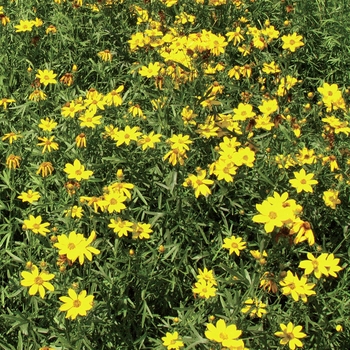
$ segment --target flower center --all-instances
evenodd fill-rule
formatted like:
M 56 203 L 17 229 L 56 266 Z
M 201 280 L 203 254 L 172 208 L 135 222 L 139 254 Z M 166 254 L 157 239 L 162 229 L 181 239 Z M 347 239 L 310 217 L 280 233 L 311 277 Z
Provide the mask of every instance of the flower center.
M 43 280 L 40 276 L 38 276 L 34 279 L 34 283 L 38 285 L 42 285 L 44 281 Z
M 268 216 L 269 216 L 269 218 L 273 220 L 277 218 L 277 216 L 276 212 L 271 211 Z
M 78 300 L 74 300 L 73 303 L 73 307 L 79 308 L 81 304 L 82 303 Z
M 67 247 L 70 251 L 71 250 L 75 249 L 75 247 L 76 247 L 74 243 L 69 243 Z

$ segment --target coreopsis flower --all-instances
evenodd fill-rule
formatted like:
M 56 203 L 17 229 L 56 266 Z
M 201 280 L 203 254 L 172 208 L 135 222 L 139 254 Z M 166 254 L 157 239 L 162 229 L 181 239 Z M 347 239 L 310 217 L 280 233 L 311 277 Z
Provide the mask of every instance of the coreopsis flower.
M 215 56 L 219 56 L 219 55 L 224 53 L 225 52 L 225 48 L 228 44 L 228 43 L 225 39 L 225 37 L 219 34 L 220 35 L 216 35 L 210 32 L 208 32 L 209 35 L 207 45 L 208 43 L 208 48 L 213 55 Z
M 228 237 L 224 239 L 224 243 L 222 246 L 223 248 L 228 249 L 229 249 L 229 253 L 230 255 L 234 253 L 238 256 L 240 255 L 240 251 L 245 249 L 246 247 L 246 242 L 243 241 L 242 237 L 239 237 L 233 236 L 228 238 Z
M 339 258 L 335 258 L 333 253 L 332 253 L 327 256 L 327 257 L 325 265 L 328 271 L 328 274 L 333 277 L 337 277 L 337 272 L 341 271 L 343 269 L 338 265 L 340 261 L 340 259 Z
M 99 250 L 91 246 L 90 245 L 96 237 L 95 231 L 92 231 L 88 239 L 85 238 L 83 234 L 71 231 L 68 236 L 64 234 L 57 236 L 58 242 L 53 245 L 59 249 L 59 255 L 64 255 L 73 263 L 78 259 L 81 266 L 84 263 L 85 257 L 90 261 L 92 260 L 92 254 L 98 255 L 100 252 Z
M 282 38 L 283 44 L 282 48 L 288 50 L 292 51 L 290 52 L 295 52 L 296 49 L 302 46 L 304 46 L 304 44 L 302 41 L 303 37 L 302 36 L 297 34 L 298 33 L 292 33 L 294 34 L 283 35 Z
M 278 64 L 275 63 L 275 61 L 270 62 L 272 63 L 264 63 L 263 66 L 262 71 L 267 74 L 273 74 L 280 73 L 281 71 L 278 65 Z
M 313 149 L 310 149 L 310 150 L 305 147 L 303 149 L 299 150 L 299 153 L 296 157 L 300 165 L 308 164 L 312 164 L 316 162 L 316 157 L 315 153 Z
M 187 106 L 183 108 L 181 113 L 182 119 L 183 120 L 185 125 L 189 124 L 194 125 L 196 124 L 195 120 L 194 120 L 197 116 L 192 109 L 191 110 L 189 106 Z
M 299 298 L 304 302 L 307 302 L 307 296 L 314 295 L 317 293 L 313 290 L 315 284 L 311 283 L 307 283 L 307 278 L 304 274 L 300 279 L 297 275 L 293 275 L 292 271 L 288 271 L 286 276 L 279 283 L 282 287 L 282 293 L 287 296 L 291 295 L 294 300 L 298 302 Z
M 161 66 L 159 62 L 154 62 L 156 63 L 149 63 L 149 65 L 147 66 L 142 66 L 138 73 L 142 76 L 144 76 L 148 78 L 155 77 L 157 76 L 161 68 Z
M 39 193 L 38 192 L 34 192 L 30 189 L 26 192 L 22 192 L 17 198 L 22 200 L 22 202 L 27 202 L 31 204 L 39 200 L 40 196 L 41 197 Z
M 80 126 L 80 127 L 84 127 L 95 128 L 96 126 L 101 124 L 101 122 L 102 116 L 100 115 L 97 116 L 89 109 L 86 113 L 82 115 L 78 118 L 81 121 Z
M 11 133 L 7 133 L 2 137 L 2 141 L 8 140 L 10 144 L 11 144 L 19 138 L 23 136 L 20 135 L 20 133 L 10 132 Z
M 57 82 L 58 81 L 54 78 L 58 75 L 51 70 L 43 69 L 45 70 L 38 70 L 38 72 L 36 75 L 42 85 L 43 83 L 45 87 L 46 86 L 49 84 L 56 84 Z
M 287 200 L 288 196 L 288 193 L 283 193 L 279 202 L 272 200 L 272 197 L 270 197 L 261 204 L 256 204 L 256 207 L 260 214 L 256 215 L 252 218 L 253 221 L 259 223 L 264 223 L 264 228 L 267 234 L 273 231 L 275 227 L 281 227 L 286 224 L 293 222 L 295 218 L 295 214 L 292 207 L 284 204 Z M 275 198 L 279 194 L 275 192 L 274 194 Z
M 293 243 L 297 244 L 307 240 L 309 245 L 312 246 L 315 242 L 315 238 L 310 223 L 306 221 L 304 221 L 299 218 L 297 218 L 293 223 L 289 233 L 290 235 L 295 234 L 296 234 L 296 236 Z
M 163 345 L 163 346 L 167 347 L 167 350 L 178 350 L 183 347 L 184 347 L 184 343 L 183 342 L 179 336 L 178 332 L 174 331 L 176 332 L 172 333 L 167 332 L 165 337 L 162 337 Z
M 7 157 L 6 162 L 6 166 L 10 169 L 15 169 L 19 167 L 20 165 L 21 156 L 17 156 L 13 154 L 11 154 Z
M 166 142 L 170 143 L 172 149 L 177 149 L 180 151 L 185 151 L 189 150 L 189 145 L 193 143 L 193 141 L 191 141 L 189 135 L 184 135 L 182 134 L 174 135 L 168 139 L 167 140 Z
M 143 112 L 139 104 L 135 104 L 129 103 L 130 105 L 129 109 L 128 107 L 128 111 L 133 117 L 137 117 L 145 119 L 144 113 Z
M 86 290 L 80 291 L 79 295 L 72 289 L 68 289 L 68 296 L 62 296 L 59 298 L 64 304 L 60 306 L 59 310 L 64 312 L 67 311 L 66 318 L 71 318 L 73 321 L 78 315 L 82 316 L 86 316 L 88 311 L 92 309 L 94 296 L 92 295 L 88 295 Z
M 60 79 L 60 82 L 68 86 L 68 87 L 72 85 L 74 81 L 73 74 L 69 73 L 65 73 Z
M 53 150 L 58 150 L 59 146 L 58 143 L 57 143 L 53 141 L 55 137 L 56 136 L 51 136 L 50 138 L 44 137 L 38 137 L 38 139 L 40 142 L 36 145 L 44 147 L 43 148 L 42 153 L 45 153 L 46 149 L 49 153 L 50 152 Z
M 339 192 L 339 191 L 331 189 L 328 190 L 323 192 L 323 196 L 322 198 L 326 206 L 328 206 L 333 209 L 336 209 L 336 205 L 340 204 L 341 202 L 342 201 L 338 198 Z
M 278 337 L 283 338 L 279 341 L 281 345 L 288 345 L 291 350 L 295 350 L 296 347 L 303 347 L 303 343 L 299 340 L 306 337 L 307 336 L 305 333 L 301 332 L 302 328 L 302 326 L 296 326 L 291 322 L 290 321 L 287 325 L 283 324 L 279 324 L 282 331 L 275 332 L 274 334 Z
M 86 147 L 86 135 L 83 133 L 81 133 L 77 136 L 76 136 L 75 140 L 77 147 L 82 148 L 82 147 Z
M 24 278 L 20 282 L 22 286 L 26 287 L 30 287 L 29 290 L 29 295 L 35 295 L 38 291 L 41 298 L 44 298 L 46 292 L 45 289 L 50 291 L 54 291 L 54 286 L 48 281 L 52 280 L 55 276 L 54 274 L 50 274 L 45 271 L 39 272 L 38 266 L 32 265 L 31 272 L 26 271 L 22 271 L 20 275 Z
M 249 104 L 247 104 L 239 103 L 238 107 L 233 109 L 234 114 L 233 115 L 233 120 L 236 121 L 243 121 L 254 118 L 254 117 L 256 114 L 257 113 L 253 112 L 253 106 Z
M 33 21 L 25 20 L 20 20 L 20 22 L 19 24 L 14 26 L 16 30 L 16 32 L 21 32 L 32 31 L 33 25 L 34 27 L 34 23 Z
M 208 298 L 213 297 L 216 295 L 216 291 L 217 289 L 214 285 L 214 284 L 208 281 L 204 280 L 199 280 L 199 281 L 195 283 L 194 287 L 192 288 L 192 292 L 195 294 L 199 294 L 197 295 L 201 298 L 210 299 Z
M 113 90 L 107 94 L 104 98 L 104 102 L 109 106 L 113 105 L 115 106 L 119 106 L 122 104 L 123 100 L 120 94 L 124 89 L 124 85 L 122 85 L 117 88 L 118 89 Z
M 128 236 L 129 232 L 132 232 L 133 230 L 133 223 L 129 221 L 125 220 L 122 220 L 122 219 L 118 217 L 116 221 L 115 219 L 110 219 L 110 224 L 107 226 L 113 229 L 114 233 L 118 234 L 119 237 Z
M 205 281 L 212 284 L 212 285 L 216 286 L 217 284 L 216 280 L 214 276 L 214 272 L 213 270 L 209 270 L 206 268 L 203 269 L 205 270 L 201 270 L 199 267 L 198 272 L 199 270 L 199 274 L 196 276 L 198 281 L 204 280 Z
M 187 158 L 186 151 L 182 150 L 181 152 L 178 148 L 174 148 L 176 149 L 171 149 L 168 153 L 164 155 L 163 159 L 164 161 L 168 159 L 169 163 L 173 165 L 174 167 L 178 162 L 180 165 L 184 165 L 184 159 L 186 159 Z
M 35 173 L 37 174 L 41 174 L 42 177 L 46 177 L 50 174 L 51 175 L 54 169 L 54 168 L 51 162 L 44 162 L 42 163 L 41 163 L 37 172 Z
M 138 222 L 139 223 L 134 224 L 133 227 L 132 235 L 132 239 L 149 239 L 150 237 L 150 235 L 153 231 L 150 224 Z
M 39 128 L 43 130 L 43 131 L 47 131 L 50 132 L 59 124 L 55 122 L 55 121 L 48 118 L 45 118 L 40 120 Z
M 331 172 L 334 172 L 335 170 L 339 170 L 339 168 L 336 157 L 333 155 L 329 156 L 327 156 L 322 158 L 322 165 L 326 165 L 324 164 L 329 163 Z
M 228 42 L 233 41 L 233 45 L 235 46 L 241 42 L 244 38 L 242 34 L 242 30 L 240 26 L 236 27 L 235 31 L 231 32 L 228 32 L 225 34 L 228 38 Z
M 75 206 L 72 207 L 64 211 L 66 217 L 69 216 L 73 218 L 82 218 L 83 214 L 83 208 L 79 207 L 75 205 Z
M 312 193 L 313 191 L 312 185 L 314 185 L 318 183 L 318 181 L 313 179 L 314 175 L 313 173 L 306 174 L 305 170 L 301 168 L 300 172 L 293 172 L 295 179 L 293 179 L 289 180 L 289 181 L 294 188 L 296 188 L 298 194 L 299 193 L 303 191 Z
M 85 170 L 85 166 L 81 164 L 81 162 L 77 159 L 75 159 L 73 164 L 67 163 L 65 166 L 64 170 L 68 175 L 68 179 L 74 179 L 78 181 L 81 181 L 82 179 L 86 180 L 90 178 L 93 174 L 93 171 L 87 170 Z
M 163 136 L 160 134 L 155 134 L 154 131 L 152 131 L 147 135 L 143 135 L 137 142 L 138 145 L 142 146 L 142 150 L 146 150 L 148 148 L 155 148 L 155 144 L 160 142 L 160 138 Z
M 29 95 L 28 99 L 33 101 L 38 102 L 42 100 L 46 100 L 47 96 L 42 90 L 36 89 Z
M 205 196 L 206 197 L 211 194 L 211 189 L 207 186 L 213 185 L 215 181 L 208 179 L 206 179 L 206 170 L 200 170 L 197 175 L 191 174 L 186 178 L 183 184 L 184 188 L 185 187 L 191 186 L 195 191 L 195 197 L 197 198 L 201 195 Z
M 268 257 L 268 255 L 266 251 L 264 249 L 263 252 L 262 252 L 258 250 L 250 250 L 249 252 L 261 265 L 266 264 L 266 259 L 264 258 Z
M 207 329 L 205 332 L 205 337 L 210 340 L 216 342 L 221 343 L 222 346 L 226 347 L 230 347 L 235 348 L 233 347 L 244 349 L 244 345 L 243 340 L 237 339 L 242 335 L 242 331 L 237 329 L 236 325 L 232 324 L 227 326 L 223 319 L 219 319 L 216 323 L 216 325 L 209 323 L 207 325 Z
M 115 182 L 108 186 L 108 191 L 116 193 L 120 195 L 125 196 L 129 199 L 131 199 L 131 194 L 130 190 L 134 188 L 134 185 L 130 183 L 122 182 Z M 120 173 L 119 171 L 119 176 L 117 171 L 117 176 L 119 180 L 120 178 Z
M 305 270 L 305 275 L 309 275 L 313 272 L 317 279 L 320 279 L 323 275 L 327 277 L 328 275 L 328 270 L 326 266 L 326 260 L 328 256 L 328 253 L 323 253 L 318 257 L 317 258 L 311 253 L 307 253 L 307 256 L 308 260 L 302 260 L 299 265 L 299 267 Z
M 44 222 L 42 224 L 42 218 L 40 215 L 36 217 L 32 216 L 34 215 L 29 215 L 29 219 L 25 219 L 23 225 L 24 229 L 29 230 L 36 234 L 40 234 L 44 236 L 46 236 L 46 232 L 47 233 L 51 231 L 46 227 L 50 226 L 50 223 L 46 222 Z
M 273 273 L 266 271 L 260 279 L 260 284 L 259 286 L 265 290 L 269 291 L 267 292 L 277 293 L 278 289 L 277 283 L 276 282 L 275 277 Z
M 115 136 L 114 140 L 116 141 L 116 145 L 119 146 L 123 144 L 129 145 L 131 141 L 138 141 L 139 136 L 143 134 L 139 131 L 139 127 L 137 126 L 131 128 L 131 127 L 127 125 L 124 130 L 118 130 L 118 131 Z
M 248 311 L 251 318 L 252 316 L 252 318 L 256 316 L 260 318 L 262 317 L 262 315 L 267 313 L 266 306 L 268 306 L 264 303 L 255 298 L 254 299 L 250 298 L 244 302 L 245 306 L 245 307 L 241 309 L 242 314 L 243 313 L 248 313 Z
M 275 112 L 278 111 L 278 103 L 276 99 L 273 99 L 269 100 L 263 100 L 261 105 L 258 106 L 259 109 L 261 113 L 265 116 L 269 116 Z
M 104 195 L 104 207 L 107 208 L 108 212 L 111 213 L 116 212 L 118 213 L 123 210 L 127 208 L 126 207 L 124 203 L 126 201 L 127 197 L 117 192 L 111 192 Z
M 46 34 L 50 34 L 50 33 L 54 34 L 57 33 L 57 28 L 53 25 L 49 25 L 46 30 L 46 32 L 45 30 Z
M 61 109 L 61 114 L 65 117 L 69 117 L 74 118 L 76 113 L 78 113 L 84 110 L 85 107 L 80 103 L 76 103 L 73 101 L 69 102 L 67 102 Z
M 97 54 L 102 60 L 106 62 L 107 61 L 111 61 L 112 59 L 112 52 L 111 54 L 110 50 L 106 49 L 106 50 L 101 51 L 97 53 Z
M 2 106 L 4 110 L 6 110 L 9 103 L 13 103 L 17 101 L 16 100 L 7 98 L 3 98 L 1 99 L 0 100 L 0 106 Z
M 3 26 L 6 26 L 9 22 L 10 24 L 10 20 L 9 17 L 7 17 L 4 13 L 0 13 L 0 22 L 1 22 Z

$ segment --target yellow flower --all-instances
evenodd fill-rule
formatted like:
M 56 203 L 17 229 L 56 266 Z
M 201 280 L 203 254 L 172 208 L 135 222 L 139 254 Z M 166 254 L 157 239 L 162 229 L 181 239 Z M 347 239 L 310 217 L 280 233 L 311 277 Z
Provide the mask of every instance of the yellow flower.
M 47 95 L 41 90 L 37 89 L 36 88 L 29 96 L 29 100 L 31 100 L 37 102 L 42 100 L 46 100 Z
M 149 239 L 150 237 L 150 233 L 154 232 L 153 231 L 151 228 L 151 225 L 149 224 L 139 222 L 133 225 L 132 238 L 135 239 Z
M 299 193 L 303 191 L 308 192 L 313 192 L 313 188 L 310 186 L 318 183 L 318 181 L 313 179 L 314 175 L 313 173 L 306 174 L 305 170 L 301 169 L 299 173 L 297 172 L 293 172 L 295 177 L 295 179 L 288 180 L 295 189 L 296 187 L 297 193 Z
M 45 131 L 51 132 L 58 124 L 54 121 L 48 118 L 45 118 L 40 120 L 39 128 Z
M 205 270 L 198 269 L 199 273 L 200 274 L 196 276 L 198 281 L 199 281 L 203 280 L 216 286 L 217 284 L 216 280 L 215 279 L 213 270 L 209 270 L 206 268 L 203 269 Z
M 322 275 L 328 276 L 328 270 L 326 266 L 326 260 L 328 256 L 327 252 L 322 254 L 318 257 L 316 259 L 312 253 L 307 253 L 307 256 L 308 260 L 304 260 L 299 263 L 299 267 L 305 270 L 305 275 L 310 275 L 308 274 L 314 273 L 315 277 L 318 279 L 320 279 Z
M 3 109 L 6 110 L 7 108 L 8 103 L 10 103 L 17 102 L 13 99 L 3 98 L 1 99 L 0 100 L 0 106 L 3 106 Z
M 42 223 L 42 217 L 40 216 L 34 217 L 33 215 L 29 215 L 29 219 L 24 220 L 24 225 L 25 229 L 30 230 L 34 233 L 36 234 L 40 234 L 44 236 L 46 236 L 46 233 L 50 232 L 50 230 L 46 228 L 51 225 L 50 224 L 46 222 Z
M 35 295 L 38 291 L 41 298 L 44 298 L 45 294 L 45 288 L 50 291 L 54 291 L 54 287 L 51 283 L 47 282 L 51 280 L 56 276 L 54 274 L 50 274 L 45 271 L 40 272 L 40 274 L 37 266 L 33 265 L 31 268 L 31 272 L 23 271 L 21 273 L 23 280 L 20 282 L 22 286 L 26 287 L 30 287 L 29 291 L 29 295 Z
M 71 216 L 73 218 L 82 218 L 83 214 L 83 208 L 79 207 L 75 205 L 76 206 L 74 206 L 67 210 L 65 210 L 66 215 L 64 216 Z
M 139 69 L 139 74 L 148 78 L 155 77 L 157 76 L 161 66 L 159 62 L 154 62 L 156 63 L 149 63 L 149 65 L 147 66 L 142 66 L 140 70 Z
M 126 126 L 124 130 L 119 130 L 117 133 L 117 134 L 114 139 L 117 141 L 116 145 L 119 146 L 123 144 L 124 143 L 127 145 L 129 145 L 131 141 L 137 141 L 139 136 L 142 134 L 142 133 L 138 131 L 139 129 L 139 127 L 137 126 L 130 128 L 130 126 Z
M 21 32 L 32 31 L 32 28 L 34 25 L 33 21 L 25 20 L 20 20 L 20 23 L 21 24 L 13 26 L 16 28 L 16 32 Z
M 288 344 L 290 349 L 293 350 L 297 347 L 303 347 L 303 343 L 299 340 L 306 337 L 307 336 L 305 333 L 301 332 L 302 328 L 302 326 L 296 326 L 291 322 L 289 322 L 288 325 L 280 324 L 280 327 L 282 331 L 275 332 L 274 334 L 278 337 L 283 338 L 279 341 L 281 345 L 285 345 Z
M 54 169 L 54 168 L 51 162 L 44 162 L 42 163 L 41 163 L 37 172 L 35 173 L 37 174 L 41 174 L 42 177 L 46 177 L 49 173 L 51 175 Z
M 183 184 L 184 187 L 191 186 L 195 191 L 195 197 L 197 198 L 201 195 L 205 196 L 206 198 L 210 193 L 211 195 L 211 191 L 208 186 L 214 184 L 214 180 L 205 179 L 206 175 L 206 170 L 200 170 L 197 176 L 192 174 L 189 175 L 185 180 Z
M 228 327 L 223 319 L 219 319 L 216 323 L 215 327 L 212 323 L 207 323 L 207 329 L 205 332 L 205 337 L 208 339 L 222 344 L 223 347 L 229 346 L 227 343 L 233 340 L 238 340 L 242 333 L 242 331 L 237 329 L 236 325 L 228 325 Z
M 2 136 L 2 141 L 4 141 L 8 139 L 9 143 L 12 144 L 14 140 L 15 142 L 19 137 L 23 137 L 19 134 L 14 133 L 16 132 L 12 132 L 4 134 L 3 138 Z
M 20 165 L 21 156 L 17 156 L 13 154 L 10 154 L 6 161 L 6 166 L 10 169 L 15 169 L 19 167 Z
M 290 50 L 291 52 L 295 52 L 296 49 L 302 46 L 304 46 L 304 44 L 301 40 L 304 38 L 300 35 L 297 35 L 297 33 L 292 33 L 294 34 L 283 35 L 282 38 L 283 44 L 282 48 Z
M 254 118 L 255 114 L 256 115 L 254 111 L 253 113 L 253 106 L 249 104 L 247 104 L 239 103 L 238 107 L 234 109 L 233 110 L 234 114 L 233 119 L 235 121 L 244 121 L 248 119 Z
M 101 124 L 101 120 L 102 116 L 101 115 L 95 116 L 90 109 L 85 113 L 85 114 L 79 117 L 79 120 L 81 120 L 80 126 L 83 127 L 95 128 L 96 126 Z
M 273 100 L 263 100 L 261 105 L 258 106 L 259 109 L 261 113 L 265 116 L 270 116 L 270 115 L 278 110 L 278 104 L 276 99 L 271 99 Z
M 63 312 L 67 311 L 66 318 L 71 318 L 73 321 L 78 315 L 82 316 L 86 316 L 88 311 L 93 308 L 93 303 L 94 295 L 88 295 L 86 290 L 80 291 L 79 295 L 72 289 L 68 289 L 68 296 L 63 296 L 59 298 L 64 304 L 58 309 Z
M 26 192 L 22 192 L 20 196 L 16 197 L 22 200 L 22 202 L 29 202 L 30 204 L 37 201 L 41 197 L 39 193 L 37 192 L 33 192 L 31 189 Z
M 238 26 L 234 32 L 228 32 L 225 34 L 228 38 L 228 42 L 232 41 L 233 39 L 233 43 L 235 46 L 241 42 L 244 38 L 242 34 L 241 28 Z
M 323 192 L 323 197 L 322 197 L 326 206 L 328 206 L 333 209 L 336 209 L 336 205 L 340 204 L 341 202 L 339 198 L 338 200 L 339 191 L 331 189 Z
M 105 49 L 107 50 L 100 51 L 97 55 L 104 61 L 111 61 L 112 59 L 112 55 L 110 51 L 111 50 Z
M 229 254 L 235 253 L 238 257 L 240 255 L 240 251 L 245 249 L 246 247 L 246 242 L 242 242 L 242 238 L 240 237 L 232 236 L 232 237 L 224 239 L 224 243 L 222 246 L 223 248 L 228 249 L 229 249 Z
M 193 292 L 194 293 L 199 295 L 199 297 L 207 299 L 216 295 L 216 290 L 217 290 L 211 282 L 204 280 L 202 280 L 202 279 L 195 283 L 195 285 L 192 290 Z
M 260 301 L 256 299 L 248 298 L 244 303 L 246 306 L 243 308 L 241 310 L 242 313 L 248 313 L 249 311 L 250 317 L 254 317 L 256 316 L 260 318 L 262 317 L 262 315 L 267 313 L 266 309 L 266 304 L 265 304 Z
M 178 332 L 174 331 L 176 332 L 172 333 L 167 332 L 165 337 L 162 337 L 163 345 L 163 346 L 167 347 L 167 350 L 179 350 L 182 346 L 183 348 L 184 344 L 179 337 L 179 336 Z
M 144 135 L 139 139 L 137 143 L 138 145 L 142 145 L 142 150 L 146 150 L 148 148 L 155 148 L 155 143 L 156 143 L 160 142 L 161 134 L 154 134 L 154 131 L 151 131 L 148 135 Z
M 43 137 L 38 137 L 39 142 L 40 141 L 42 141 L 37 144 L 39 146 L 43 146 L 42 154 L 43 152 L 44 154 L 46 150 L 49 152 L 51 152 L 52 148 L 53 150 L 57 150 L 59 147 L 58 143 L 57 143 L 52 140 L 56 137 L 54 136 L 49 137 L 51 138 Z
M 91 176 L 93 175 L 93 171 L 87 170 L 86 171 L 84 165 L 82 165 L 78 159 L 75 159 L 73 164 L 67 163 L 64 169 L 64 170 L 68 175 L 68 179 L 74 179 L 78 181 L 80 181 L 83 179 L 87 180 Z
M 118 217 L 117 220 L 111 219 L 110 220 L 110 225 L 109 223 L 108 227 L 112 228 L 114 232 L 118 234 L 119 237 L 128 236 L 129 232 L 132 232 L 133 230 L 133 223 L 129 221 L 125 220 L 124 222 L 121 218 Z
M 86 147 L 86 135 L 84 133 L 80 133 L 75 139 L 75 140 L 77 147 Z
M 297 275 L 293 275 L 291 271 L 288 271 L 284 279 L 279 282 L 282 287 L 282 293 L 287 296 L 291 295 L 294 300 L 298 301 L 300 297 L 303 302 L 307 302 L 307 296 L 314 295 L 317 293 L 312 290 L 316 284 L 311 283 L 307 283 L 307 277 L 303 276 L 299 279 Z
M 56 84 L 57 82 L 58 81 L 54 78 L 58 75 L 51 70 L 43 69 L 45 70 L 38 70 L 38 74 L 36 74 L 36 77 L 39 79 L 40 83 L 44 84 L 44 86 L 47 86 L 49 84 Z

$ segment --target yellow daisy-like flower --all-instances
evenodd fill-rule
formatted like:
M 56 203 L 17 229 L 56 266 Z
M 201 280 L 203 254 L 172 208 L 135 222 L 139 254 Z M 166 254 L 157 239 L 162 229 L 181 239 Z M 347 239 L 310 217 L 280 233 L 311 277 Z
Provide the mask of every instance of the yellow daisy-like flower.
M 20 275 L 24 278 L 20 282 L 22 286 L 26 287 L 30 287 L 29 292 L 30 295 L 35 295 L 38 291 L 41 298 L 44 298 L 45 294 L 45 288 L 50 291 L 54 291 L 54 287 L 51 283 L 47 282 L 51 280 L 56 276 L 54 274 L 50 274 L 44 271 L 39 273 L 38 266 L 33 265 L 30 272 L 26 271 L 22 271 Z
M 279 341 L 281 345 L 285 345 L 288 344 L 290 349 L 293 350 L 297 347 L 303 347 L 303 343 L 299 340 L 306 337 L 307 336 L 305 333 L 301 332 L 302 328 L 302 326 L 296 326 L 291 322 L 289 322 L 288 325 L 280 324 L 280 327 L 282 331 L 275 332 L 274 334 L 278 337 L 283 338 Z
M 49 84 L 56 84 L 57 82 L 58 81 L 54 78 L 58 75 L 51 70 L 50 71 L 46 69 L 44 70 L 38 70 L 38 74 L 36 74 L 36 76 L 39 80 L 42 85 L 43 83 L 45 87 L 46 86 Z
M 242 238 L 240 237 L 232 236 L 232 237 L 224 239 L 224 244 L 221 246 L 224 248 L 229 249 L 229 254 L 235 253 L 238 257 L 240 255 L 240 251 L 246 248 L 246 242 L 242 242 Z
M 34 217 L 33 215 L 29 215 L 29 219 L 25 220 L 24 221 L 24 228 L 31 231 L 36 234 L 40 234 L 44 236 L 46 236 L 46 233 L 50 232 L 50 230 L 46 228 L 50 225 L 50 224 L 46 222 L 42 223 L 42 217 L 40 216 Z
M 41 197 L 39 193 L 37 192 L 33 192 L 31 189 L 26 192 L 22 192 L 20 196 L 17 197 L 17 198 L 22 200 L 22 202 L 29 202 L 31 205 L 34 202 L 39 201 L 37 200 Z
M 86 316 L 88 311 L 93 308 L 93 303 L 94 295 L 88 295 L 86 290 L 80 291 L 79 295 L 72 289 L 68 289 L 68 296 L 63 296 L 59 298 L 64 304 L 58 309 L 63 312 L 67 311 L 66 318 L 71 318 L 73 321 L 78 315 L 82 316 Z
M 82 165 L 78 159 L 75 159 L 73 164 L 67 163 L 64 169 L 64 173 L 65 171 L 68 175 L 69 180 L 70 179 L 74 179 L 78 181 L 80 181 L 83 179 L 87 180 L 91 176 L 93 175 L 93 171 L 87 170 L 86 171 L 84 165 Z
M 300 35 L 297 35 L 297 33 L 295 33 L 291 34 L 282 36 L 283 45 L 282 48 L 290 50 L 291 52 L 295 52 L 296 49 L 302 46 L 304 46 L 304 44 L 301 40 L 304 38 Z
M 296 187 L 297 193 L 303 192 L 301 191 L 309 192 L 313 193 L 313 189 L 311 185 L 314 185 L 318 183 L 318 181 L 313 179 L 314 175 L 313 173 L 306 174 L 305 170 L 301 169 L 299 173 L 298 172 L 294 172 L 295 179 L 288 180 L 295 189 Z

